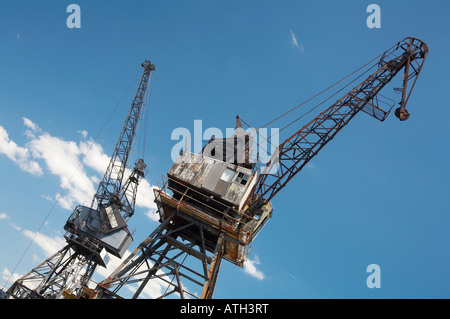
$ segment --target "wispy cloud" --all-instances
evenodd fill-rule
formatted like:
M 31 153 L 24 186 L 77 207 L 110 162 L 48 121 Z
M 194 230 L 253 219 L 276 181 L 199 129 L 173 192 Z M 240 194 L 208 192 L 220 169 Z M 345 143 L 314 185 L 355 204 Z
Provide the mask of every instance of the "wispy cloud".
M 302 54 L 304 51 L 303 45 L 298 41 L 296 36 L 294 32 L 291 30 L 290 29 L 291 40 L 291 44 L 295 47 L 300 51 L 301 51 Z
M 22 119 L 25 126 L 32 130 L 33 132 L 37 132 L 41 130 L 39 126 L 35 123 L 33 122 L 29 119 L 25 117 L 22 118 Z
M 256 267 L 256 266 L 260 264 L 260 260 L 259 260 L 258 256 L 255 255 L 254 260 L 248 259 L 244 262 L 244 272 L 249 274 L 259 280 L 263 280 L 265 277 L 264 273 Z
M 10 223 L 10 226 L 16 230 L 18 231 L 22 231 L 22 228 L 16 224 L 14 223 Z
M 87 138 L 88 134 L 89 133 L 85 130 L 78 130 L 77 133 L 78 133 L 85 139 Z
M 41 176 L 43 173 L 42 169 L 37 162 L 30 159 L 30 153 L 27 148 L 18 146 L 14 141 L 10 140 L 8 133 L 1 125 L 0 127 L 0 154 L 4 154 L 23 170 L 27 172 L 36 176 Z
M 0 220 L 4 219 L 8 219 L 10 217 L 5 213 L 0 213 Z

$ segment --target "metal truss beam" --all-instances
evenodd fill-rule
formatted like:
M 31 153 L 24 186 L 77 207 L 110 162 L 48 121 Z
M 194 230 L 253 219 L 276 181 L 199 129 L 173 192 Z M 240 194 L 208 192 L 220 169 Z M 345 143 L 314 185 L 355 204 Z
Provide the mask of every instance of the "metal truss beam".
M 219 235 L 214 253 L 208 253 L 205 247 L 205 238 L 206 226 L 198 223 L 179 224 L 179 216 L 174 211 L 157 229 L 144 240 L 108 278 L 97 285 L 98 298 L 103 299 L 125 297 L 119 293 L 126 292 L 123 288 L 127 286 L 135 293 L 131 296 L 132 300 L 149 294 L 144 292 L 146 287 L 151 281 L 156 281 L 161 288 L 159 295 L 153 294 L 151 298 L 164 298 L 173 295 L 183 298 L 212 298 L 222 258 L 224 253 L 225 237 L 223 233 Z M 198 236 L 194 243 L 182 239 L 180 234 L 188 227 L 195 227 L 198 231 Z M 201 290 L 200 294 L 187 290 L 194 287 Z

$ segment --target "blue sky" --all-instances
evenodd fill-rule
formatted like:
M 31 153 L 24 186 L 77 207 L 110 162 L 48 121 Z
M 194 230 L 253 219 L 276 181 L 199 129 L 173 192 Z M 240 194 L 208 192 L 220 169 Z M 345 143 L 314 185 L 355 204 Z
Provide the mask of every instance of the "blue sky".
M 14 268 L 14 276 L 24 274 L 62 244 L 63 225 L 75 204 L 91 198 L 102 175 L 102 167 L 113 150 L 137 83 L 136 75 L 141 72 L 140 63 L 147 58 L 155 64 L 157 71 L 152 87 L 146 151 L 149 172 L 131 225 L 136 229 L 134 247 L 158 225 L 150 217 L 153 205 L 147 196 L 171 166 L 172 131 L 180 126 L 193 131 L 194 120 L 202 120 L 203 127 L 230 128 L 237 114 L 257 128 L 302 102 L 356 69 L 407 36 L 417 37 L 428 44 L 430 53 L 408 105 L 411 116 L 407 122 L 400 122 L 392 115 L 383 123 L 361 113 L 301 172 L 273 200 L 274 216 L 253 244 L 247 272 L 225 261 L 222 265 L 215 293 L 215 298 L 449 298 L 450 253 L 448 249 L 450 153 L 447 122 L 450 115 L 447 76 L 449 72 L 448 14 L 450 5 L 447 1 L 332 1 L 4 1 L 0 1 L 0 195 L 0 269 L 2 286 Z M 366 7 L 373 2 L 381 7 L 381 29 L 368 29 Z M 68 29 L 66 8 L 72 2 L 81 7 L 81 29 Z M 377 263 L 381 269 L 381 288 L 368 289 L 366 267 Z M 82 165 L 78 163 L 114 108 L 121 102 L 96 141 L 95 147 Z M 57 203 L 56 198 L 67 184 L 68 188 Z M 25 251 L 32 236 L 36 241 Z

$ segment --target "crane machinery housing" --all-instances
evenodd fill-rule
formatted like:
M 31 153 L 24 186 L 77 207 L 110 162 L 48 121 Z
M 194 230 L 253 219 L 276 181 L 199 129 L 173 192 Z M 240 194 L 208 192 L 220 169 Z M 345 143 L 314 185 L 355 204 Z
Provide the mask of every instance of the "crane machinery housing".
M 259 165 L 251 161 L 253 137 L 242 129 L 241 119 L 237 116 L 235 133 L 230 138 L 216 139 L 212 138 L 199 155 L 184 150 L 169 170 L 163 184 L 154 193 L 160 219 L 160 224 L 121 264 L 109 277 L 99 283 L 91 298 L 123 298 L 121 289 L 128 285 L 134 285 L 132 298 L 139 298 L 151 279 L 161 287 L 161 293 L 154 298 L 164 298 L 173 294 L 182 298 L 212 298 L 220 266 L 223 259 L 242 267 L 254 239 L 271 217 L 273 210 L 271 200 L 330 140 L 361 111 L 381 121 L 385 120 L 395 104 L 383 110 L 379 92 L 403 70 L 402 87 L 394 89 L 402 95 L 399 106 L 394 113 L 402 122 L 410 117 L 406 105 L 428 53 L 428 46 L 419 39 L 408 37 L 399 42 L 376 58 L 376 70 L 360 83 L 279 145 L 264 169 L 259 169 Z M 197 294 L 187 289 L 188 285 L 199 286 L 201 293 Z M 193 259 L 188 263 L 187 258 Z
M 90 294 L 89 282 L 97 266 L 107 266 L 104 258 L 107 252 L 114 256 L 121 258 L 133 240 L 127 222 L 134 213 L 138 185 L 141 179 L 145 177 L 147 169 L 143 159 L 138 159 L 131 173 L 126 177 L 127 164 L 138 124 L 144 112 L 145 102 L 148 91 L 148 85 L 156 66 L 146 59 L 142 65 L 144 70 L 118 140 L 108 166 L 89 207 L 80 205 L 76 207 L 64 226 L 67 245 L 26 274 L 14 282 L 7 292 L 11 298 L 22 299 L 40 299 L 76 298 Z

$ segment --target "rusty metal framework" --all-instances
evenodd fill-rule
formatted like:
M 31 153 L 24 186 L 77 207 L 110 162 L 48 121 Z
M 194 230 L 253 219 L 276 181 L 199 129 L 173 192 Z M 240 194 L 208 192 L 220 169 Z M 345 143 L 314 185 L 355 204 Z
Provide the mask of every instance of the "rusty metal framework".
M 119 291 L 124 292 L 122 288 L 127 285 L 138 284 L 131 298 L 135 299 L 141 296 L 149 296 L 157 299 L 166 298 L 173 294 L 181 298 L 212 298 L 218 273 L 224 250 L 224 233 L 219 237 L 213 254 L 209 253 L 205 246 L 205 225 L 194 221 L 182 226 L 177 225 L 177 214 L 172 214 L 129 255 L 126 259 L 114 272 L 110 277 L 98 284 L 98 295 L 92 296 L 98 299 L 120 299 Z M 197 229 L 200 243 L 186 242 L 177 235 L 188 227 Z M 162 290 L 152 295 L 146 294 L 144 289 L 150 282 L 154 282 Z M 200 296 L 190 291 L 188 287 L 193 289 L 200 288 L 202 292 Z M 187 257 L 191 260 L 189 267 L 185 264 Z M 192 263 L 192 259 L 197 262 Z
M 259 176 L 254 170 L 249 178 L 243 200 L 228 207 L 219 193 L 218 188 L 224 195 L 229 183 L 236 182 L 227 177 L 242 178 L 245 174 L 234 168 L 234 175 L 228 174 L 225 167 L 212 177 L 215 183 L 205 181 L 198 185 L 186 183 L 176 175 L 177 170 L 172 171 L 164 185 L 154 192 L 160 218 L 160 224 L 121 264 L 110 276 L 98 284 L 95 289 L 89 289 L 85 278 L 80 293 L 84 298 L 111 299 L 126 298 L 127 292 L 132 291 L 131 298 L 164 298 L 172 296 L 184 298 L 212 298 L 222 260 L 224 259 L 242 267 L 250 251 L 252 242 L 272 214 L 271 200 L 329 141 L 361 111 L 365 112 L 383 122 L 389 114 L 394 105 L 387 110 L 381 108 L 380 91 L 398 74 L 403 70 L 403 87 L 396 90 L 403 95 L 395 114 L 402 122 L 410 117 L 406 106 L 428 53 L 426 44 L 415 38 L 406 38 L 381 55 L 376 71 L 282 143 L 273 154 L 269 163 Z M 134 201 L 127 201 L 123 206 L 121 198 L 127 193 L 121 192 L 123 173 L 121 163 L 126 162 L 132 136 L 127 136 L 135 130 L 135 115 L 130 113 L 122 131 L 120 140 L 97 194 L 98 206 L 119 205 L 126 207 L 134 206 Z M 54 289 L 59 297 L 69 274 L 64 266 L 75 262 L 79 256 L 75 248 L 75 254 L 65 257 L 71 246 L 64 251 L 54 256 L 64 271 L 50 265 L 53 261 L 47 261 L 40 265 L 48 271 L 29 272 L 35 277 L 51 277 L 56 273 L 67 274 L 58 278 L 58 284 L 39 290 L 26 289 L 20 280 L 16 283 L 14 292 L 17 296 L 34 294 L 46 298 L 45 292 Z M 189 154 L 179 156 L 204 158 L 204 154 Z M 195 168 L 184 166 L 188 173 L 196 174 Z M 222 171 L 227 179 L 218 184 Z M 137 188 L 130 188 L 131 196 L 135 196 Z M 208 160 L 211 167 L 216 164 L 210 156 Z M 124 217 L 133 215 L 126 208 Z M 143 98 L 139 87 L 136 96 Z M 144 66 L 148 72 L 152 70 L 150 65 Z M 224 141 L 210 142 L 217 146 Z M 131 178 L 140 178 L 141 174 L 136 174 Z M 85 277 L 90 279 L 91 269 Z M 151 286 L 152 292 L 146 291 Z M 224 163 L 227 157 L 223 154 Z
M 406 104 L 428 53 L 428 48 L 422 41 L 414 38 L 406 38 L 383 54 L 378 64 L 378 69 L 366 79 L 290 137 L 280 144 L 277 150 L 272 156 L 270 162 L 259 177 L 249 200 L 249 207 L 248 214 L 252 215 L 264 203 L 271 200 L 328 142 L 332 140 L 341 129 L 357 114 L 361 111 L 365 112 L 383 122 L 389 114 L 392 108 L 387 111 L 382 110 L 377 103 L 379 91 L 396 76 L 404 68 L 402 95 L 400 106 L 395 112 L 396 116 L 401 120 L 405 120 L 410 116 L 406 109 Z M 407 85 L 412 82 L 410 89 Z
M 108 278 L 97 285 L 96 292 L 90 298 L 107 299 L 111 298 L 121 299 L 126 292 L 125 287 L 133 287 L 134 294 L 130 298 L 149 297 L 144 288 L 150 283 L 162 289 L 157 296 L 153 288 L 153 298 L 165 298 L 173 294 L 182 298 L 196 298 L 207 299 L 212 298 L 221 262 L 223 258 L 241 267 L 250 250 L 249 246 L 258 233 L 262 226 L 251 232 L 250 222 L 244 226 L 239 220 L 217 210 L 215 218 L 211 213 L 197 207 L 193 203 L 199 200 L 188 194 L 197 191 L 188 187 L 178 200 L 167 193 L 168 179 L 162 186 L 154 191 L 161 223 L 123 262 Z
M 149 296 L 143 293 L 147 284 L 155 280 L 166 288 L 156 297 L 163 298 L 175 294 L 180 297 L 212 298 L 221 261 L 225 259 L 242 267 L 250 245 L 261 228 L 253 226 L 264 209 L 271 217 L 272 207 L 269 201 L 346 125 L 361 110 L 383 122 L 392 110 L 393 105 L 386 111 L 379 106 L 383 103 L 378 96 L 380 91 L 403 69 L 403 87 L 397 90 L 403 94 L 400 106 L 394 113 L 401 120 L 405 120 L 410 116 L 405 107 L 427 55 L 429 48 L 421 41 L 414 38 L 406 38 L 395 46 L 382 54 L 376 71 L 281 144 L 262 173 L 258 177 L 248 196 L 246 201 L 236 218 L 224 211 L 217 210 L 212 202 L 214 196 L 207 192 L 196 197 L 195 192 L 203 192 L 200 188 L 194 189 L 189 185 L 180 185 L 180 180 L 174 181 L 172 189 L 173 196 L 166 193 L 167 181 L 162 188 L 155 190 L 155 198 L 161 223 L 110 276 L 99 284 L 91 298 L 122 298 L 122 288 L 128 285 L 134 285 L 132 298 Z M 201 294 L 191 293 L 187 288 L 186 282 L 193 283 L 201 287 Z M 190 262 L 188 267 L 185 263 L 187 256 L 197 260 L 198 269 L 193 269 Z

